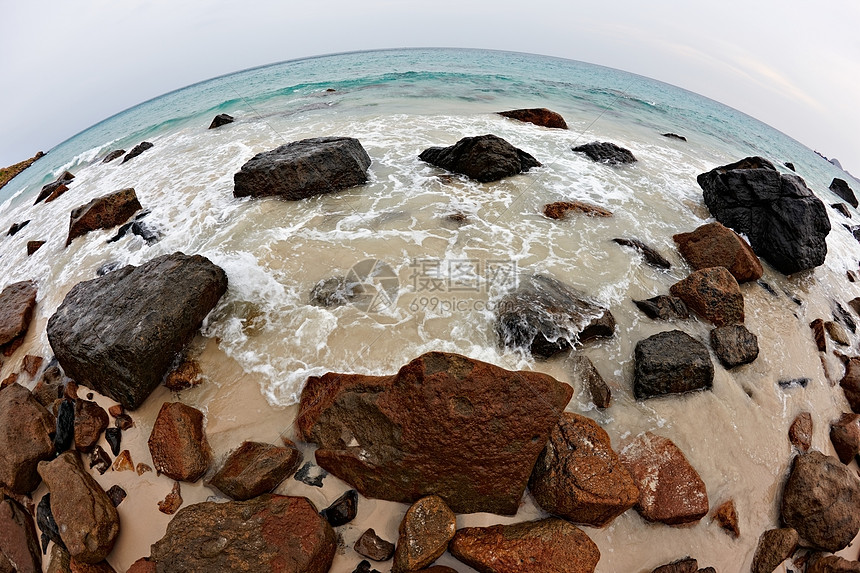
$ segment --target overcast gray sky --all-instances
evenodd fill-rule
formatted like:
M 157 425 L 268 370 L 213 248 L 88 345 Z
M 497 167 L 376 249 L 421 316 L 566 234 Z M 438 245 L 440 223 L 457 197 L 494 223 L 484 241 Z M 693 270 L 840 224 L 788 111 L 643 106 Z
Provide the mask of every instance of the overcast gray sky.
M 0 39 L 0 165 L 9 165 L 52 147 L 89 126 L 124 109 L 171 90 L 224 73 L 298 57 L 363 49 L 432 46 L 488 48 L 552 55 L 604 65 L 648 76 L 711 97 L 757 118 L 830 157 L 837 157 L 847 169 L 860 177 L 860 3 L 855 0 L 728 0 L 706 3 L 693 0 L 614 0 L 610 2 L 475 0 L 438 0 L 434 2 L 405 0 L 329 0 L 322 2 L 279 0 L 39 0 L 0 0 L 4 24 Z

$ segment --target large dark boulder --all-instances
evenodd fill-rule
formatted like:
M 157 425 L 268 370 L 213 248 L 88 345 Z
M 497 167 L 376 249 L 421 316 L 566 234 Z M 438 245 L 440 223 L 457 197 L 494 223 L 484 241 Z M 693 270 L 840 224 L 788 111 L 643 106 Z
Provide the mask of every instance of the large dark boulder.
M 409 503 L 431 494 L 439 495 L 457 513 L 489 512 L 512 515 L 516 512 L 532 468 L 572 394 L 571 387 L 539 372 L 510 371 L 456 354 L 432 352 L 416 358 L 389 377 L 331 373 L 309 378 L 301 394 L 297 423 L 300 439 L 317 444 L 316 461 L 320 466 L 353 486 L 365 496 Z
M 631 151 L 610 142 L 593 142 L 575 147 L 572 150 L 576 152 L 581 152 L 594 161 L 611 165 L 635 163 L 637 160 Z
M 421 152 L 419 159 L 452 172 L 462 174 L 481 182 L 491 182 L 526 171 L 533 167 L 542 166 L 534 157 L 499 137 L 491 134 L 463 138 L 451 147 L 431 147 Z
M 634 394 L 637 399 L 645 399 L 670 394 L 681 393 L 712 388 L 714 369 L 707 348 L 701 343 L 682 331 L 674 330 L 656 334 L 638 342 L 634 354 Z
M 845 180 L 838 178 L 834 178 L 829 187 L 830 190 L 838 196 L 856 208 L 858 207 L 858 201 L 852 189 Z
M 753 251 L 783 273 L 789 274 L 823 265 L 827 252 L 826 237 L 830 230 L 830 222 L 824 205 L 797 175 L 780 174 L 770 162 L 760 157 L 750 157 L 738 162 L 716 168 L 697 177 L 707 207 L 719 222 L 747 236 Z
M 154 259 L 138 267 L 127 266 L 90 281 L 81 282 L 70 291 L 47 325 L 48 339 L 61 366 L 69 377 L 116 400 L 129 410 L 138 407 L 159 384 L 171 368 L 177 356 L 192 338 L 206 316 L 226 291 L 227 277 L 222 269 L 200 255 L 189 256 L 179 252 Z
M 298 200 L 317 195 L 329 193 L 362 184 L 367 181 L 367 170 L 371 163 L 371 159 L 357 139 L 346 137 L 321 137 L 296 141 L 256 155 L 244 164 L 234 176 L 234 197 L 276 196 L 289 200 Z
M 529 108 L 498 112 L 499 115 L 512 119 L 537 125 L 549 128 L 569 129 L 564 119 L 561 115 L 546 108 Z
M 142 208 L 133 188 L 127 188 L 95 199 L 74 209 L 70 215 L 69 231 L 66 243 L 66 247 L 76 238 L 97 229 L 107 229 L 121 224 L 128 220 L 134 213 Z

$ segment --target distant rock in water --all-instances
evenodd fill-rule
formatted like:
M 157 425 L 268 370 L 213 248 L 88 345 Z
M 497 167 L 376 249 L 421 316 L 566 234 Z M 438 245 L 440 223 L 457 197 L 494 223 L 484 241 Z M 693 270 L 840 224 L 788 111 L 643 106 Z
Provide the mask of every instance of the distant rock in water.
M 500 112 L 498 114 L 505 117 L 549 128 L 569 129 L 563 117 L 557 113 L 545 108 L 531 108 L 529 109 L 522 109 Z
M 628 164 L 636 162 L 637 160 L 631 151 L 609 142 L 593 142 L 571 149 L 575 152 L 581 152 L 594 161 L 611 165 L 622 164 Z
M 667 269 L 671 268 L 671 263 L 657 251 L 652 247 L 636 239 L 622 238 L 616 238 L 612 240 L 617 244 L 633 248 L 642 254 L 648 264 L 657 268 L 663 269 Z
M 41 190 L 34 203 L 34 205 L 39 203 L 44 200 L 51 201 L 55 199 L 68 190 L 68 186 L 66 184 L 73 180 L 75 176 L 67 170 L 54 181 L 45 185 Z
M 746 235 L 755 253 L 766 260 L 782 273 L 789 274 L 819 266 L 824 262 L 827 252 L 826 237 L 830 230 L 830 222 L 824 205 L 797 175 L 780 174 L 770 162 L 760 157 L 749 157 L 738 162 L 716 168 L 697 177 L 706 205 L 718 221 L 738 232 Z
M 317 195 L 329 193 L 362 184 L 367 181 L 366 172 L 371 163 L 371 159 L 357 139 L 346 137 L 322 137 L 296 141 L 256 155 L 244 164 L 234 176 L 234 197 L 276 196 L 289 200 L 298 200 Z
M 36 241 L 28 241 L 26 247 L 28 256 L 30 256 L 34 253 L 45 244 L 45 241 L 38 240 Z
M 84 205 L 79 206 L 72 211 L 70 217 L 70 223 L 66 246 L 70 245 L 73 239 L 97 229 L 107 229 L 118 225 L 129 219 L 134 213 L 142 208 L 137 198 L 135 190 L 130 187 L 95 199 Z
M 7 233 L 7 236 L 13 236 L 30 223 L 30 220 L 27 220 L 20 223 L 15 223 L 11 225 Z
M 679 329 L 656 334 L 638 342 L 634 354 L 634 396 L 639 400 L 672 394 L 711 389 L 713 383 L 714 369 L 707 347 Z
M 421 160 L 456 173 L 462 174 L 481 182 L 491 182 L 527 171 L 533 167 L 540 167 L 541 163 L 528 153 L 515 147 L 505 140 L 492 134 L 463 138 L 451 147 L 433 147 L 423 150 L 419 156 Z
M 686 137 L 673 133 L 664 133 L 663 136 L 667 138 L 674 139 L 686 142 L 687 141 Z
M 831 207 L 847 218 L 852 218 L 851 212 L 849 210 L 846 204 L 841 202 L 832 204 L 831 203 Z
M 118 149 L 110 152 L 103 158 L 102 163 L 108 163 L 118 158 L 123 156 L 127 151 L 123 149 Z
M 858 207 L 858 201 L 853 191 L 845 180 L 838 178 L 834 178 L 829 187 L 829 189 L 841 198 L 856 208 Z
M 784 165 L 789 169 L 794 172 L 796 172 L 796 169 L 793 163 L 791 162 L 785 162 Z
M 564 219 L 570 212 L 579 213 L 593 217 L 611 217 L 612 213 L 608 210 L 601 207 L 578 201 L 561 201 L 545 205 L 543 212 L 546 217 L 553 219 Z
M 123 159 L 122 164 L 138 156 L 149 149 L 155 146 L 153 145 L 155 144 L 145 141 L 137 145 L 128 152 Z
M 5 168 L 0 168 L 0 189 L 15 177 L 39 159 L 45 155 L 42 151 L 38 151 L 35 156 L 26 160 Z
M 227 114 L 222 113 L 215 116 L 212 121 L 208 129 L 214 129 L 230 123 L 234 122 L 234 118 Z

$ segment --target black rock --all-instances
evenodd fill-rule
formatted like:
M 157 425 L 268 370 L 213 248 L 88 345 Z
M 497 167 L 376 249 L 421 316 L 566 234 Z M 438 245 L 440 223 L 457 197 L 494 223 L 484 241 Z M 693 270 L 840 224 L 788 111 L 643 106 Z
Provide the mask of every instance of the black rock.
M 847 218 L 853 218 L 846 204 L 844 203 L 835 203 L 830 205 L 831 207 Z
M 96 445 L 90 455 L 89 469 L 95 468 L 102 476 L 111 466 L 112 462 L 107 453 L 100 445 Z
M 836 301 L 832 301 L 832 314 L 834 321 L 841 324 L 853 333 L 856 333 L 856 324 L 851 316 L 840 303 Z
M 823 265 L 827 252 L 826 237 L 831 228 L 824 204 L 816 197 L 801 178 L 795 175 L 780 174 L 770 162 L 760 157 L 750 157 L 732 164 L 718 167 L 697 177 L 706 205 L 719 222 L 747 236 L 753 251 L 785 275 Z
M 322 488 L 324 478 L 328 476 L 328 473 L 322 468 L 312 462 L 308 461 L 294 474 L 294 479 L 312 487 Z
M 357 490 L 348 490 L 328 507 L 322 510 L 319 514 L 333 527 L 344 525 L 355 518 L 357 512 L 358 494 Z
M 808 384 L 810 382 L 810 378 L 806 377 L 797 377 L 799 378 L 784 379 L 780 379 L 777 384 L 783 389 L 787 389 L 793 387 L 797 387 L 797 386 L 805 388 Z
M 106 155 L 102 161 L 102 163 L 108 163 L 124 155 L 126 151 L 122 149 L 118 149 L 110 152 Z
M 75 406 L 73 401 L 66 399 L 59 403 L 57 418 L 57 423 L 54 441 L 55 454 L 58 456 L 70 448 L 74 442 L 74 428 Z
M 121 446 L 121 436 L 122 430 L 116 427 L 111 428 L 107 428 L 105 431 L 105 438 L 109 445 L 114 456 L 119 455 Z
M 451 147 L 431 147 L 421 152 L 419 159 L 452 172 L 462 174 L 481 182 L 491 182 L 542 166 L 534 157 L 499 137 L 491 134 L 478 136 L 463 138 Z
M 671 268 L 671 263 L 653 248 L 636 239 L 616 238 L 612 241 L 620 245 L 631 247 L 640 252 L 648 263 L 653 266 L 658 268 L 665 269 Z
M 212 121 L 208 129 L 214 129 L 227 124 L 234 122 L 234 118 L 227 114 L 222 113 L 215 116 Z
M 117 261 L 112 261 L 114 262 L 109 262 L 104 264 L 96 271 L 96 275 L 100 277 L 105 275 L 121 267 L 123 264 Z
M 689 311 L 683 300 L 677 297 L 666 295 L 659 295 L 650 299 L 637 301 L 633 301 L 639 309 L 652 319 L 668 320 L 675 319 L 685 319 L 689 318 Z
M 35 205 L 49 197 L 56 192 L 60 193 L 66 189 L 65 185 L 76 177 L 71 173 L 66 171 L 59 176 L 56 180 L 43 186 L 34 204 Z
M 377 570 L 371 568 L 370 562 L 366 560 L 362 560 L 355 568 L 352 573 L 381 573 Z
M 139 236 L 149 245 L 151 245 L 161 240 L 161 234 L 154 228 L 149 226 L 144 222 L 136 221 L 132 223 L 131 230 L 134 235 Z
M 46 493 L 39 502 L 36 512 L 36 519 L 37 525 L 41 532 L 41 537 L 43 553 L 47 551 L 48 542 L 51 541 L 65 549 L 66 547 L 60 535 L 58 526 L 53 516 L 50 505 L 50 493 Z
M 112 504 L 116 507 L 127 497 L 126 491 L 120 486 L 115 484 L 109 488 L 106 492 Z
M 123 159 L 122 164 L 136 157 L 154 146 L 152 143 L 144 141 L 137 145 L 128 152 Z
M 604 409 L 609 407 L 611 400 L 611 390 L 594 366 L 591 360 L 586 356 L 578 354 L 572 358 L 572 372 L 573 378 L 588 389 L 594 404 L 599 408 Z
M 858 207 L 858 201 L 853 191 L 845 180 L 838 178 L 834 178 L 829 187 L 830 190 L 838 196 L 856 208 Z
M 784 165 L 793 172 L 796 171 L 795 166 L 790 162 L 785 162 Z
M 674 139 L 682 141 L 687 141 L 686 137 L 673 133 L 664 133 L 663 136 L 672 139 Z
M 768 283 L 762 280 L 756 282 L 767 292 L 772 296 L 777 297 L 779 296 L 778 292 Z
M 752 333 L 742 324 L 734 324 L 715 328 L 711 332 L 711 346 L 722 364 L 728 369 L 753 362 L 759 354 L 756 335 Z
M 631 151 L 609 142 L 592 142 L 587 144 L 572 148 L 573 152 L 580 152 L 585 153 L 588 157 L 594 161 L 611 165 L 618 164 L 627 164 L 636 162 L 637 160 Z
M 658 333 L 638 342 L 635 348 L 634 393 L 636 399 L 646 399 L 672 393 L 681 393 L 712 388 L 714 369 L 707 348 L 700 342 L 679 330 Z
M 30 220 L 27 220 L 20 223 L 13 223 L 7 233 L 7 236 L 12 236 L 22 229 L 28 224 L 29 224 Z

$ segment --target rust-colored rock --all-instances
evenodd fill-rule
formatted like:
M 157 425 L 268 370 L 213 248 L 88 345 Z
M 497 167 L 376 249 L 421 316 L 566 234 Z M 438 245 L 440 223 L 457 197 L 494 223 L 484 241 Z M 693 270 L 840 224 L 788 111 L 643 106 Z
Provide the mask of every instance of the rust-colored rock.
M 144 557 L 139 559 L 133 563 L 126 573 L 157 573 L 157 566 L 155 562 L 151 561 L 148 557 Z
M 90 564 L 71 559 L 70 562 L 70 573 L 116 573 L 115 569 L 105 560 L 95 564 Z
M 118 455 L 114 461 L 112 468 L 115 471 L 134 471 L 135 466 L 130 454 L 129 450 L 122 450 L 122 452 Z
M 54 418 L 26 388 L 16 383 L 0 390 L 0 487 L 5 487 L 15 494 L 27 494 L 37 487 L 41 480 L 37 472 L 39 462 L 50 458 L 54 451 L 52 435 L 56 428 Z
M 151 467 L 148 465 L 144 463 L 138 463 L 135 468 L 135 470 L 138 475 L 142 475 L 144 473 L 153 471 Z
M 860 357 L 850 357 L 845 362 L 845 374 L 839 383 L 851 408 L 854 413 L 860 413 Z
M 562 517 L 572 522 L 601 527 L 608 525 L 614 518 L 634 506 L 639 498 L 639 491 L 630 474 L 620 462 L 616 453 L 612 450 L 609 436 L 597 423 L 587 417 L 565 411 L 558 425 L 551 434 L 546 446 L 537 461 L 529 482 L 529 488 L 539 506 L 550 514 Z
M 47 573 L 70 573 L 70 563 L 71 559 L 68 553 L 68 551 L 59 544 L 55 543 L 52 547 Z
M 812 321 L 809 325 L 813 333 L 813 337 L 818 351 L 826 351 L 826 333 L 823 319 L 818 318 Z
M 789 429 L 789 440 L 796 448 L 802 452 L 808 451 L 811 445 L 812 440 L 813 424 L 812 418 L 810 412 L 801 412 L 796 416 Z
M 843 464 L 849 464 L 860 451 L 860 415 L 849 413 L 843 413 L 839 419 L 831 425 L 830 434 L 830 438 L 838 457 Z
M 40 547 L 35 525 L 32 517 L 22 505 L 15 501 L 7 498 L 0 501 L 0 561 L 5 557 L 10 562 L 16 565 L 15 571 L 19 573 L 42 573 L 42 561 Z
M 716 267 L 724 267 L 734 276 L 738 283 L 753 281 L 760 279 L 763 273 L 762 265 L 750 246 L 741 236 L 718 222 L 704 225 L 689 233 L 674 234 L 673 239 L 678 245 L 679 251 L 695 270 Z
M 88 203 L 75 208 L 71 213 L 69 231 L 66 246 L 70 245 L 73 239 L 98 229 L 107 229 L 123 223 L 129 219 L 134 213 L 142 208 L 133 188 L 126 188 L 108 195 L 94 199 Z
M 728 532 L 732 537 L 737 538 L 740 534 L 738 518 L 734 500 L 730 499 L 719 506 L 714 512 L 713 519 L 719 524 L 721 528 Z
M 181 506 L 183 502 L 181 495 L 181 491 L 180 482 L 175 481 L 171 492 L 167 494 L 164 500 L 158 502 L 158 508 L 160 512 L 169 515 L 173 515 Z
M 107 428 L 109 421 L 108 414 L 95 402 L 79 399 L 75 403 L 74 435 L 75 447 L 78 451 L 86 453 L 91 452 L 98 441 L 102 432 Z
M 673 285 L 670 290 L 672 294 L 684 300 L 689 309 L 717 326 L 727 325 L 744 322 L 744 299 L 737 282 L 728 270 L 723 267 L 715 267 L 695 271 L 685 279 Z
M 292 571 L 299 573 L 328 573 L 337 548 L 335 533 L 329 524 L 319 516 L 313 504 L 305 498 L 266 494 L 248 501 L 220 503 L 206 502 L 188 506 L 180 510 L 169 523 L 164 537 L 153 545 L 150 561 L 156 564 L 158 573 L 214 572 L 257 573 Z
M 604 208 L 594 205 L 579 201 L 563 201 L 548 204 L 544 206 L 544 215 L 549 218 L 556 219 L 563 219 L 571 212 L 584 214 L 593 217 L 612 217 L 612 212 Z
M 189 359 L 182 362 L 176 369 L 172 371 L 166 376 L 164 384 L 167 388 L 173 391 L 180 391 L 195 386 L 200 383 L 201 370 L 197 361 Z
M 407 511 L 400 525 L 392 569 L 392 573 L 406 573 L 428 567 L 445 552 L 456 531 L 456 516 L 439 496 L 431 495 L 416 501 Z
M 810 559 L 807 566 L 806 573 L 860 573 L 860 562 L 856 561 L 850 561 L 842 557 L 835 555 L 817 555 Z
M 670 439 L 645 432 L 623 448 L 619 454 L 621 461 L 632 475 L 641 494 L 636 509 L 644 519 L 674 525 L 698 521 L 708 513 L 709 507 L 705 485 L 696 471 L 689 463 L 681 450 Z
M 687 557 L 655 568 L 651 573 L 697 573 L 699 570 L 697 560 L 689 557 Z
M 587 388 L 594 404 L 599 408 L 604 409 L 609 407 L 611 400 L 611 390 L 594 366 L 591 360 L 586 355 L 578 354 L 572 358 L 572 370 L 573 378 L 577 380 Z
M 25 334 L 31 321 L 36 304 L 37 288 L 33 281 L 23 281 L 7 285 L 0 294 L 0 346 L 6 346 Z
M 572 395 L 572 388 L 543 373 L 507 370 L 456 354 L 430 352 L 415 359 L 390 376 L 373 376 L 329 373 L 321 377 L 310 377 L 303 390 L 296 422 L 301 439 L 319 444 L 315 459 L 320 466 L 350 484 L 366 496 L 409 503 L 428 495 L 437 494 L 457 513 L 487 512 L 515 514 L 532 468 L 558 418 Z
M 191 482 L 197 481 L 207 470 L 212 460 L 211 451 L 203 427 L 204 415 L 199 410 L 178 402 L 169 402 L 162 405 L 147 444 L 156 470 L 175 480 Z
M 520 109 L 500 112 L 496 112 L 502 116 L 520 121 L 534 124 L 542 127 L 562 129 L 569 129 L 563 117 L 559 114 L 546 108 L 531 108 L 529 109 Z
M 212 478 L 210 484 L 228 496 L 236 500 L 246 500 L 271 491 L 277 487 L 282 481 L 294 473 L 302 461 L 302 453 L 292 444 L 287 447 L 280 447 L 270 444 L 255 442 L 244 442 L 240 447 L 229 455 L 224 464 Z
M 360 555 L 376 561 L 386 561 L 394 555 L 395 545 L 379 537 L 371 527 L 361 535 L 354 545 L 354 550 Z
M 29 355 L 25 355 L 22 362 L 22 370 L 28 374 L 33 379 L 38 373 L 43 363 L 44 359 L 39 356 Z
M 469 527 L 458 530 L 449 546 L 450 553 L 459 560 L 483 573 L 593 573 L 600 557 L 599 549 L 581 529 L 557 517 L 542 520 L 487 527 Z
M 752 573 L 772 573 L 779 565 L 793 554 L 797 547 L 799 539 L 797 531 L 790 528 L 782 528 L 765 531 L 760 538 L 754 555 L 751 569 Z

